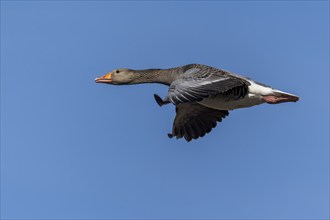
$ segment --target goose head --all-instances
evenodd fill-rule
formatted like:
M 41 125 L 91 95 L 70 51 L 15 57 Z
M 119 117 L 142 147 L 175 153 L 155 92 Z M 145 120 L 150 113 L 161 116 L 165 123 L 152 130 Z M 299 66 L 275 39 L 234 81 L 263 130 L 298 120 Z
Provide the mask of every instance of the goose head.
M 118 69 L 116 69 L 100 77 L 95 79 L 95 82 L 98 83 L 103 83 L 119 85 L 122 84 L 132 84 L 137 77 L 136 74 L 134 74 L 133 70 L 122 68 Z

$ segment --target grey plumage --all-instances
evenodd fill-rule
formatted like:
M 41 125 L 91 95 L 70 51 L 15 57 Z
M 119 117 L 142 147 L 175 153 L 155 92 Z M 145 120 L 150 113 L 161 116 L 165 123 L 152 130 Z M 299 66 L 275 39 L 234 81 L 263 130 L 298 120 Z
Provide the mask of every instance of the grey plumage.
M 154 97 L 159 107 L 171 103 L 176 106 L 176 116 L 173 123 L 172 133 L 168 134 L 169 137 L 184 138 L 188 141 L 202 137 L 209 132 L 224 118 L 229 115 L 228 110 L 239 108 L 249 107 L 267 102 L 271 104 L 276 104 L 284 102 L 294 102 L 300 99 L 297 96 L 277 90 L 265 85 L 233 73 L 205 65 L 197 64 L 190 64 L 174 68 L 166 69 L 150 69 L 142 70 L 120 69 L 115 70 L 95 80 L 98 82 L 118 85 L 127 84 L 150 83 L 160 83 L 169 86 L 168 95 L 163 99 L 155 93 Z
M 184 138 L 188 141 L 202 137 L 212 129 L 220 121 L 229 114 L 228 111 L 223 111 L 206 107 L 196 103 L 206 98 L 220 95 L 226 98 L 228 101 L 232 99 L 234 100 L 242 98 L 247 94 L 249 82 L 241 78 L 232 75 L 225 71 L 199 64 L 190 64 L 177 68 L 176 69 L 176 76 L 171 83 L 169 89 L 168 94 L 164 100 L 161 100 L 159 96 L 155 95 L 156 102 L 161 106 L 171 102 L 176 105 L 176 117 L 173 124 L 172 132 L 168 137 Z
M 216 126 L 217 122 L 221 122 L 223 117 L 224 118 L 229 115 L 229 112 L 225 110 L 217 110 L 206 107 L 201 105 L 197 103 L 185 103 L 176 105 L 176 116 L 174 120 L 173 125 L 172 133 L 167 135 L 171 138 L 173 137 L 180 138 L 184 137 L 188 141 L 202 137 L 207 133 L 208 133 Z

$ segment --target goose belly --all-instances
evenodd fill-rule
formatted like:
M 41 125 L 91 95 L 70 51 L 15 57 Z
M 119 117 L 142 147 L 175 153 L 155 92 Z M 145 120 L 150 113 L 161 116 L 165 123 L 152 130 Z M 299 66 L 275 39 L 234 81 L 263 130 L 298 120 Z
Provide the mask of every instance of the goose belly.
M 265 103 L 262 99 L 260 95 L 252 94 L 254 93 L 248 93 L 244 98 L 237 100 L 226 100 L 226 98 L 219 96 L 203 99 L 199 104 L 203 105 L 210 108 L 221 110 L 232 110 L 240 108 L 245 108 Z

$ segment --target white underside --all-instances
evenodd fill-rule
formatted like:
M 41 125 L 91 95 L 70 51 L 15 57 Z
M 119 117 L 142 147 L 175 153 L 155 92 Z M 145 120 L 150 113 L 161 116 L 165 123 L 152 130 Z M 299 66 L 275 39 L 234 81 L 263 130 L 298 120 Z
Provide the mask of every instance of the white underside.
M 267 95 L 271 95 L 275 93 L 273 92 L 282 92 L 278 90 L 277 90 L 257 84 L 252 81 L 248 81 L 252 84 L 248 87 L 249 93 L 242 99 L 231 101 L 226 100 L 224 97 L 219 96 L 205 99 L 199 103 L 207 107 L 208 107 L 220 110 L 230 110 L 249 107 L 261 104 L 266 102 L 262 100 L 262 96 Z

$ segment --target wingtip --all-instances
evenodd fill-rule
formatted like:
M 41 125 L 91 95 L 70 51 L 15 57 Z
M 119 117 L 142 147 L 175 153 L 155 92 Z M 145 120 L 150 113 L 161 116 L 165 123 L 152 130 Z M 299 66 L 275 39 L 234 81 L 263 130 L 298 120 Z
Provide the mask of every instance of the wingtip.
M 161 97 L 156 94 L 154 94 L 154 97 L 158 105 L 161 107 L 164 105 L 164 102 L 161 98 Z

